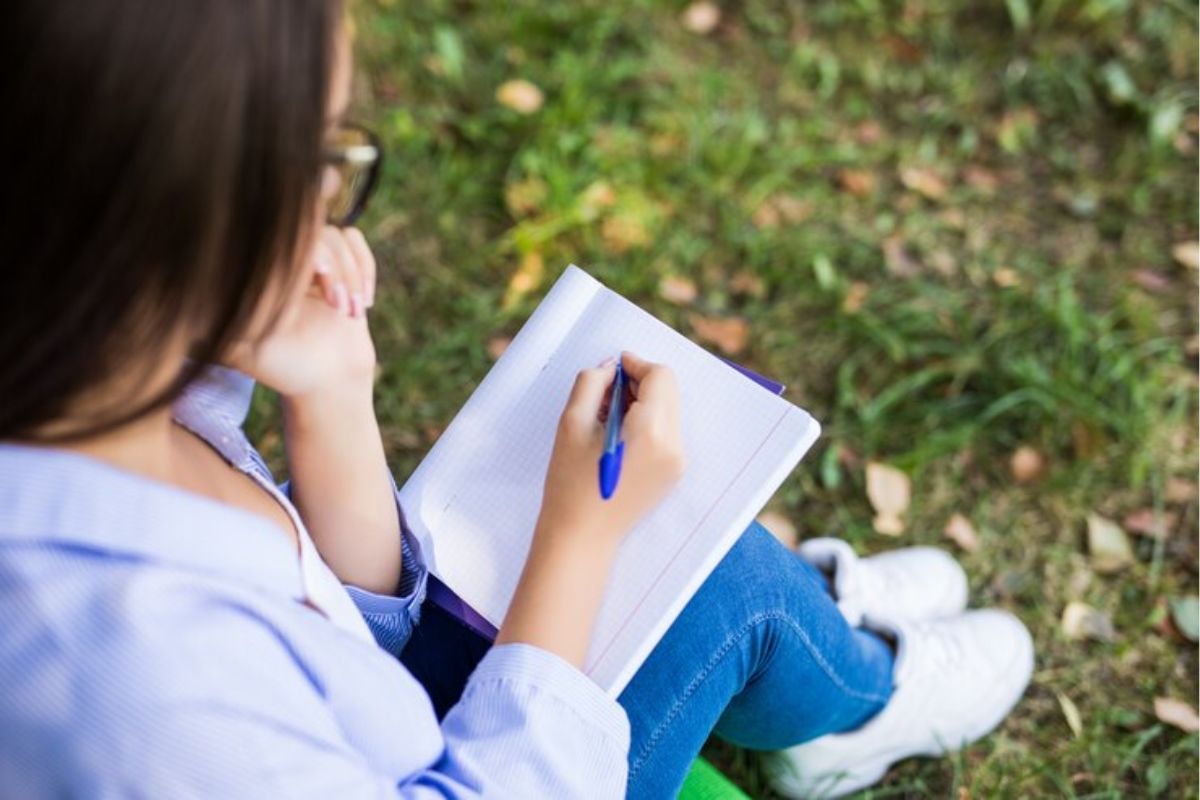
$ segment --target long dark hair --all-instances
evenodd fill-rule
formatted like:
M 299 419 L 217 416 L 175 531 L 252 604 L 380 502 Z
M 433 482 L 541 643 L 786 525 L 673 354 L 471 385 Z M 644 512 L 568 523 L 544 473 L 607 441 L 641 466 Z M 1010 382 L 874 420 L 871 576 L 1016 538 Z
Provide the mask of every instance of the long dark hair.
M 7 64 L 0 74 L 0 377 L 0 439 L 69 439 L 110 430 L 163 406 L 244 332 L 266 289 L 296 273 L 297 247 L 306 234 L 319 191 L 322 141 L 341 4 L 335 0 L 15 0 L 4 9 L 0 46 Z M 156 369 L 155 351 L 185 323 L 196 332 L 189 364 L 166 390 L 138 404 L 120 398 L 52 437 L 35 436 L 35 430 L 59 419 L 82 395 L 119 377 L 134 386 Z

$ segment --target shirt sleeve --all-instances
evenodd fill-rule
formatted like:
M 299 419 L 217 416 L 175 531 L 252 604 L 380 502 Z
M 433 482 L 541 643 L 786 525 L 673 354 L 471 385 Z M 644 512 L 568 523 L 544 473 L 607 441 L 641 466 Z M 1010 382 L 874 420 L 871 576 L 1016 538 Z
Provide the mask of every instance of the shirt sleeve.
M 328 676 L 285 644 L 286 631 L 217 597 L 192 603 L 184 591 L 173 598 L 187 607 L 190 636 L 169 643 L 163 635 L 140 639 L 142 646 L 120 645 L 120 658 L 104 652 L 102 662 L 129 667 L 130 671 L 98 670 L 83 688 L 97 701 L 80 707 L 67 757 L 55 768 L 55 781 L 98 796 L 353 798 L 405 798 L 412 800 L 498 798 L 620 798 L 625 792 L 629 727 L 623 709 L 579 671 L 558 657 L 527 644 L 496 646 L 478 666 L 459 704 L 452 709 L 439 729 L 418 684 L 390 659 L 385 673 L 365 669 L 358 674 L 397 707 L 392 730 L 378 729 L 373 742 L 351 741 L 324 694 Z M 404 750 L 430 754 L 403 772 L 386 772 L 379 764 L 405 762 Z
M 365 621 L 379 646 L 398 657 L 411 635 L 413 627 L 419 622 L 420 608 L 425 598 L 428 576 L 428 570 L 420 551 L 419 543 L 407 523 L 399 498 L 399 490 L 389 468 L 387 474 L 398 511 L 402 552 L 402 574 L 400 584 L 394 594 L 375 593 L 350 584 L 343 584 Z M 289 479 L 278 486 L 284 495 L 291 499 Z
M 486 795 L 502 797 L 615 798 L 625 795 L 630 732 L 628 719 L 622 707 L 579 670 L 560 657 L 531 645 L 515 643 L 492 647 L 474 671 L 458 704 L 451 708 L 442 724 L 447 750 L 441 767 L 462 780 L 485 775 Z

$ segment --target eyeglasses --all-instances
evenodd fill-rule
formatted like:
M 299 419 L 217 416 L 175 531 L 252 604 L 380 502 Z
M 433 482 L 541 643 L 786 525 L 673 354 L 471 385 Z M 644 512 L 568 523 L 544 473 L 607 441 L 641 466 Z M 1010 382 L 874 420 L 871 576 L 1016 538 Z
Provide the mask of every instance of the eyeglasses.
M 329 224 L 341 227 L 352 224 L 363 212 L 377 183 L 382 161 L 382 149 L 378 137 L 372 132 L 358 124 L 342 123 L 324 149 L 323 161 L 338 170 L 340 179 L 337 193 L 328 201 L 327 220 Z

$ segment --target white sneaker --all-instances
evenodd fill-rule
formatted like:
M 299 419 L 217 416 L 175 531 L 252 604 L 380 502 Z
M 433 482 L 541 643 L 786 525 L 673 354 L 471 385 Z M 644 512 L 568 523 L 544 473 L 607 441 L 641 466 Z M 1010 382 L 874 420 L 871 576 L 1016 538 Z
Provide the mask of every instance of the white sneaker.
M 846 541 L 835 538 L 822 537 L 805 541 L 797 549 L 798 554 L 815 567 L 828 575 L 839 608 L 851 627 L 860 627 L 864 615 L 901 620 L 935 619 L 959 614 L 966 608 L 968 597 L 967 578 L 962 568 L 951 555 L 935 547 L 909 547 L 860 558 Z
M 990 609 L 969 611 L 952 618 L 919 622 L 887 622 L 867 617 L 865 627 L 895 637 L 897 649 L 893 694 L 885 707 L 856 731 L 831 734 L 768 756 L 766 766 L 775 790 L 789 798 L 835 798 L 879 782 L 892 763 L 911 756 L 939 756 L 979 739 L 998 726 L 1020 698 L 1031 678 L 1034 660 L 1032 638 L 1022 623 L 1010 613 Z

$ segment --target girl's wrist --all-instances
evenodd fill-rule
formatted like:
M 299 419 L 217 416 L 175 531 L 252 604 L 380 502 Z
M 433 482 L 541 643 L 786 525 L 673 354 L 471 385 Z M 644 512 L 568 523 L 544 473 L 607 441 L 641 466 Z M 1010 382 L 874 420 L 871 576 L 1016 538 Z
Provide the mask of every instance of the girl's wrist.
M 570 562 L 579 561 L 597 566 L 610 564 L 615 558 L 620 539 L 597 529 L 595 525 L 578 522 L 567 523 L 539 518 L 535 528 L 530 551 L 536 550 L 554 558 Z
M 348 430 L 355 429 L 367 424 L 376 426 L 373 402 L 373 387 L 368 384 L 338 386 L 300 394 L 280 395 L 280 399 L 285 431 L 285 435 L 303 435 L 315 431 Z

